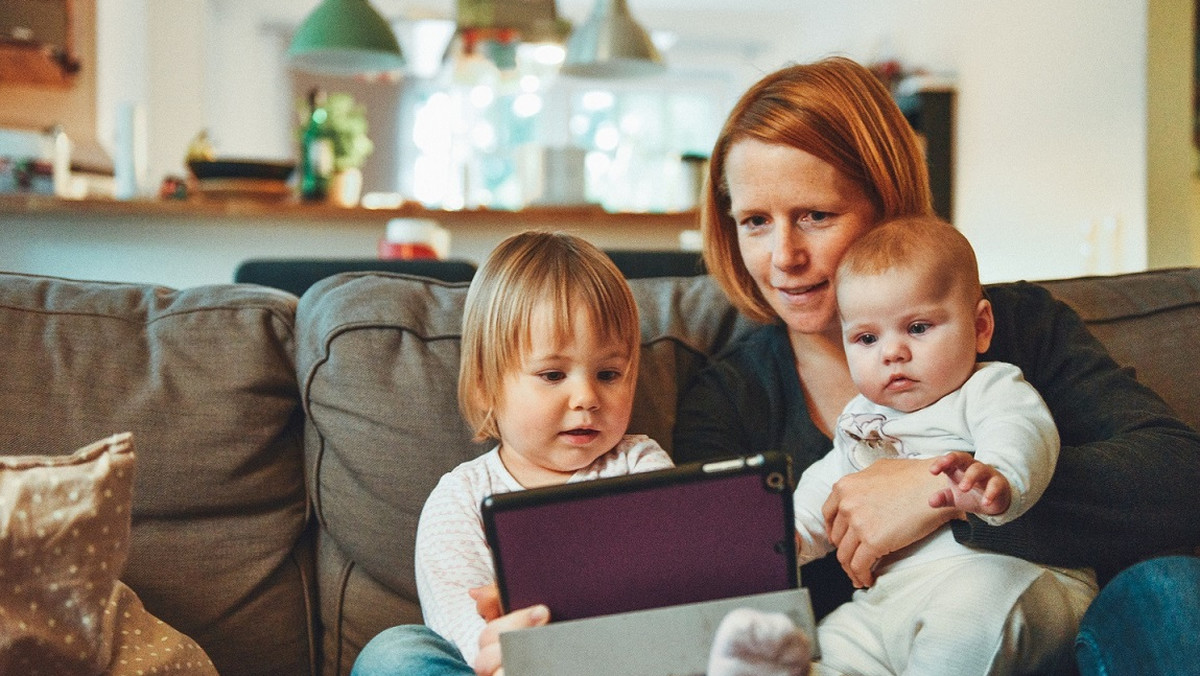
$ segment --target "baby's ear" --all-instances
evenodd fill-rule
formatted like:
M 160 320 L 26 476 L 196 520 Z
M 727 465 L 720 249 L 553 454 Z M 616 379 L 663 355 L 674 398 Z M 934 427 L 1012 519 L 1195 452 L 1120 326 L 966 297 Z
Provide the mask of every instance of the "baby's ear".
M 989 349 L 995 326 L 993 310 L 990 301 L 986 299 L 980 299 L 976 306 L 975 317 L 976 353 L 982 353 Z

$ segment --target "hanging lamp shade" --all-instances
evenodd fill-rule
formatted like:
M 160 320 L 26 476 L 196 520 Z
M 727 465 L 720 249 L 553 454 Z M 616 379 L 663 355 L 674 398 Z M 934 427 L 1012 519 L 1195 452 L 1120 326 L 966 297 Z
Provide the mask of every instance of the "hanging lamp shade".
M 323 0 L 300 25 L 293 37 L 287 53 L 289 63 L 294 69 L 307 72 L 340 75 L 357 75 L 401 70 L 405 62 L 398 42 L 392 29 L 383 17 L 365 0 Z
M 625 0 L 597 0 L 593 12 L 586 21 L 575 29 L 567 40 L 565 58 L 561 71 L 564 75 L 588 78 L 616 78 L 646 76 L 662 72 L 665 68 L 662 58 L 646 31 L 632 18 Z

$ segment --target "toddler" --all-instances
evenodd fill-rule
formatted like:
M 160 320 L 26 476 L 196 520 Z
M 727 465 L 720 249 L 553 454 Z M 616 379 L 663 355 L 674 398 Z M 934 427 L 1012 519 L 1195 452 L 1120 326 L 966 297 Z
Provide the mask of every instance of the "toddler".
M 460 409 L 479 440 L 496 440 L 493 450 L 446 473 L 426 500 L 418 525 L 415 559 L 417 588 L 426 626 L 400 625 L 379 634 L 364 648 L 351 672 L 357 676 L 382 674 L 471 675 L 485 623 L 479 609 L 495 601 L 495 573 L 482 525 L 480 506 L 485 496 L 536 487 L 669 468 L 673 464 L 660 445 L 645 436 L 625 434 L 632 411 L 639 356 L 640 334 L 637 308 L 627 283 L 605 254 L 580 238 L 558 233 L 526 232 L 509 237 L 492 252 L 469 286 L 464 314 L 459 389 Z M 735 614 L 715 639 L 708 676 L 794 675 L 808 672 L 808 641 L 785 617 Z
M 626 281 L 604 253 L 577 237 L 559 233 L 527 232 L 510 237 L 494 249 L 469 286 L 464 314 L 459 391 L 460 408 L 478 440 L 495 439 L 495 448 L 444 475 L 425 503 L 418 525 L 415 561 L 417 586 L 425 624 L 455 644 L 468 664 L 474 660 L 484 623 L 468 590 L 496 582 L 481 522 L 480 503 L 489 494 L 667 468 L 673 464 L 660 445 L 645 436 L 625 435 L 632 411 L 639 357 L 640 333 L 637 307 Z

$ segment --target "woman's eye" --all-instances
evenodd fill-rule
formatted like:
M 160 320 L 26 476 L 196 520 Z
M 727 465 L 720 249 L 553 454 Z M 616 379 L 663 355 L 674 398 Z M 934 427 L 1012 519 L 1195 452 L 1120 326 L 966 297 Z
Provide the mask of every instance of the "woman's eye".
M 909 326 L 909 333 L 915 335 L 920 335 L 925 333 L 932 327 L 928 322 L 917 322 Z
M 739 225 L 745 229 L 750 230 L 756 230 L 765 227 L 769 222 L 765 216 L 759 215 L 754 215 L 743 218 L 739 221 Z
M 809 211 L 802 216 L 798 222 L 798 227 L 807 230 L 818 230 L 829 226 L 834 223 L 833 214 L 829 212 L 817 211 Z

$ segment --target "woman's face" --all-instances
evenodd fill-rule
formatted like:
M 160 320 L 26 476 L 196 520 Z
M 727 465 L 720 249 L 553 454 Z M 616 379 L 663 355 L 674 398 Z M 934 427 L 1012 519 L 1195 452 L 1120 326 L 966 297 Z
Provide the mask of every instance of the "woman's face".
M 861 186 L 824 161 L 811 154 L 786 145 L 747 139 L 733 143 L 725 159 L 725 173 L 742 261 L 764 298 L 792 333 L 839 332 L 836 301 L 832 280 L 838 263 L 848 246 L 877 223 L 876 209 Z

